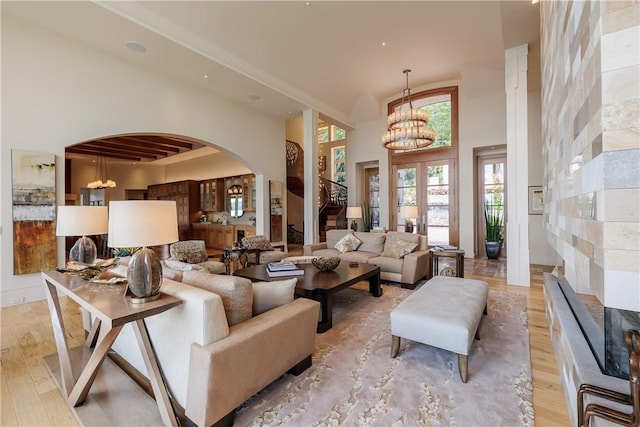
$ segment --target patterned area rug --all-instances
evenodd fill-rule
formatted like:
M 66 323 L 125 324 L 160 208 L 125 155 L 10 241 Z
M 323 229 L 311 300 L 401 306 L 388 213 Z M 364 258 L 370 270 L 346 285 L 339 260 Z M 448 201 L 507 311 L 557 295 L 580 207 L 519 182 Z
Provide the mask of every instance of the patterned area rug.
M 469 381 L 464 385 L 459 378 L 456 354 L 403 339 L 399 356 L 394 359 L 390 358 L 391 342 L 389 312 L 412 292 L 393 285 L 383 285 L 384 296 L 377 298 L 368 295 L 366 284 L 362 283 L 337 293 L 334 308 L 333 328 L 326 333 L 316 335 L 316 347 L 312 366 L 299 376 L 285 375 L 246 402 L 238 411 L 235 426 L 433 426 L 447 425 L 468 426 L 534 426 L 534 421 L 525 296 L 495 291 L 489 292 L 488 315 L 483 317 L 480 327 L 480 340 L 475 342 L 469 360 Z

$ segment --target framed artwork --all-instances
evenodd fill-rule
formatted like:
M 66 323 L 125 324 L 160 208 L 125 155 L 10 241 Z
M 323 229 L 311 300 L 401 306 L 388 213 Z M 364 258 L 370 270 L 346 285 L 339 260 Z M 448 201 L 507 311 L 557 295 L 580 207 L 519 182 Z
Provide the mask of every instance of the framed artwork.
M 283 240 L 283 234 L 282 230 L 283 220 L 283 207 L 282 203 L 284 192 L 284 186 L 282 182 L 276 181 L 270 181 L 269 195 L 270 201 L 270 240 L 273 242 L 279 242 Z
M 543 191 L 542 186 L 529 186 L 528 213 L 532 215 L 539 215 L 543 214 L 544 210 L 544 202 Z
M 56 246 L 55 225 L 56 213 L 55 154 L 16 150 L 12 150 L 12 194 L 13 248 L 14 274 L 28 274 L 52 269 L 56 267 Z
M 318 169 L 321 173 L 322 172 L 326 171 L 326 156 L 324 155 L 320 156 L 319 155 Z

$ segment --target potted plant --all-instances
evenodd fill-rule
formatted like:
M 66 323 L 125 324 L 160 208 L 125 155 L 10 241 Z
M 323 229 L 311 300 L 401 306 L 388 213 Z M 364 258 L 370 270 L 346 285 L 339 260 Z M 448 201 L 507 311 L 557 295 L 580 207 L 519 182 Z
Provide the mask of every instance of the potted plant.
M 484 214 L 485 218 L 485 246 L 487 257 L 490 259 L 497 259 L 503 242 L 503 204 L 485 204 Z
M 370 207 L 370 205 L 368 201 L 363 201 L 361 205 L 362 210 L 362 214 L 363 228 L 365 232 L 371 231 L 372 219 Z

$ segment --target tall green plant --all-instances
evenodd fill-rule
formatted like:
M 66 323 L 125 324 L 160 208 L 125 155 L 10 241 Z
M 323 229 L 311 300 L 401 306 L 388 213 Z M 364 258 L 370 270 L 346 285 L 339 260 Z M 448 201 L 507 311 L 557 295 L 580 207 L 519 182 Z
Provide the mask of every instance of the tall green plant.
M 485 240 L 489 242 L 503 242 L 503 205 L 499 205 L 485 204 L 484 212 L 485 220 Z
M 366 232 L 371 231 L 372 219 L 370 205 L 368 201 L 363 201 L 361 205 L 363 218 L 362 217 L 364 231 Z

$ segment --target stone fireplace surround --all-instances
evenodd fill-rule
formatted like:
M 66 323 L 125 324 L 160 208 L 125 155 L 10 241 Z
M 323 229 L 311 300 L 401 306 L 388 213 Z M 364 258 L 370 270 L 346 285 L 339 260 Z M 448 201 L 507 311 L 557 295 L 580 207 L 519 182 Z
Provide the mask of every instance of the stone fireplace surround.
M 593 384 L 624 393 L 629 393 L 629 381 L 603 374 L 593 353 L 560 286 L 558 279 L 550 273 L 544 273 L 544 295 L 547 319 L 554 351 L 558 365 L 571 425 L 577 425 L 577 395 L 579 386 L 584 383 Z M 620 411 L 629 412 L 630 407 L 587 397 L 585 403 L 598 402 Z M 613 426 L 616 425 L 601 419 L 595 419 L 592 426 Z

